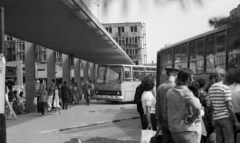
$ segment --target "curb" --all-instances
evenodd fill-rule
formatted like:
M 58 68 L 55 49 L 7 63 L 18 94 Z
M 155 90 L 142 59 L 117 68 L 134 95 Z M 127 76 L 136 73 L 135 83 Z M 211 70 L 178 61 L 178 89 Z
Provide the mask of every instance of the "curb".
M 95 123 L 82 125 L 78 126 L 74 126 L 66 128 L 60 129 L 56 129 L 40 132 L 41 133 L 50 133 L 55 132 L 55 133 L 59 132 L 64 131 L 80 128 L 90 127 L 102 124 L 111 123 L 119 122 L 125 120 L 133 119 L 137 119 L 141 117 L 137 116 L 133 116 L 135 117 L 129 117 L 117 119 L 104 121 L 97 122 Z
M 98 110 L 91 110 L 88 112 L 102 112 L 115 111 L 123 110 L 128 109 L 136 109 L 136 106 L 132 106 L 134 107 L 122 107 L 114 109 L 110 109 Z

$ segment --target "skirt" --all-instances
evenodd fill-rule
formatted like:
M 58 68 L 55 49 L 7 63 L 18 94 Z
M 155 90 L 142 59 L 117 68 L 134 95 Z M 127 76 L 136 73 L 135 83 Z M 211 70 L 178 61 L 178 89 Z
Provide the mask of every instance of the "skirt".
M 53 107 L 55 107 L 58 108 L 56 107 L 60 108 L 60 103 L 59 105 L 60 100 L 58 95 L 55 95 L 55 97 L 53 103 Z

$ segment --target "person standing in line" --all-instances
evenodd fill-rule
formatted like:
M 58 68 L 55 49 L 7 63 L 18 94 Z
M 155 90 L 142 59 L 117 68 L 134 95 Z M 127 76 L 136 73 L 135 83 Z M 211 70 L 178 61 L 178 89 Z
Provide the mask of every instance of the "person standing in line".
M 52 79 L 50 85 L 48 89 L 48 94 L 47 101 L 48 107 L 48 111 L 49 113 L 52 109 L 53 98 L 55 87 L 55 81 L 56 80 Z
M 67 110 L 68 108 L 68 104 L 69 100 L 68 102 L 69 96 L 69 91 L 70 93 L 69 88 L 67 85 L 67 83 L 68 82 L 64 81 L 64 84 L 61 88 L 61 94 L 63 106 L 63 110 L 66 109 Z
M 210 87 L 209 92 L 209 97 L 214 110 L 213 118 L 216 132 L 216 142 L 219 143 L 234 143 L 234 123 L 236 127 L 236 128 L 240 130 L 240 124 L 237 119 L 235 115 L 235 113 L 232 101 L 231 92 L 230 88 L 226 85 L 223 84 L 224 79 L 225 75 L 225 70 L 221 68 L 217 67 L 213 72 L 213 77 L 215 81 L 215 83 Z
M 232 95 L 232 101 L 236 117 L 239 122 L 240 122 L 240 76 L 239 78 L 240 73 L 240 69 L 239 67 L 234 69 L 233 69 L 227 72 L 226 78 L 225 81 L 230 84 L 229 87 L 231 91 Z M 237 133 L 240 133 L 240 131 L 238 130 L 236 131 L 235 132 L 235 140 L 237 139 L 236 136 L 237 138 Z
M 79 104 L 80 98 L 80 90 L 78 86 L 77 82 L 74 83 L 73 94 L 73 98 L 75 103 L 73 104 Z
M 209 77 L 209 83 L 206 88 L 206 89 L 207 94 L 210 88 L 214 83 L 214 79 L 212 74 L 210 74 Z
M 196 143 L 196 130 L 197 132 L 196 123 L 197 119 L 200 115 L 201 105 L 199 99 L 197 99 L 189 89 L 188 86 L 191 82 L 192 78 L 191 76 L 193 72 L 192 71 L 191 69 L 186 68 L 182 68 L 182 69 L 178 71 L 178 73 L 176 81 L 176 85 L 175 87 L 168 90 L 166 96 L 165 101 L 167 105 L 165 111 L 167 111 L 169 129 L 175 142 L 176 143 Z
M 91 96 L 93 99 L 95 92 L 95 83 L 96 82 L 92 81 L 91 86 Z
M 70 90 L 69 95 L 69 102 L 70 108 L 73 103 L 73 85 L 71 81 L 70 80 L 69 87 L 68 85 L 69 89 L 69 92 Z
M 147 78 L 146 80 L 145 78 L 143 85 L 144 83 L 144 91 L 141 98 L 142 106 L 144 112 L 143 119 L 144 126 L 143 128 L 144 130 L 148 129 L 152 130 L 157 131 L 157 128 L 155 114 L 155 106 L 156 100 L 154 96 L 152 91 L 155 85 L 153 79 L 151 78 Z
M 144 128 L 143 115 L 144 115 L 141 99 L 142 95 L 144 91 L 144 87 L 143 80 L 145 79 L 143 79 L 140 85 L 138 85 L 135 92 L 134 101 L 137 105 L 137 110 L 140 116 L 141 123 L 142 127 L 142 130 Z
M 47 100 L 47 92 L 43 84 L 43 82 L 44 81 L 40 80 L 40 84 L 37 91 L 37 95 L 39 100 L 39 104 L 38 102 L 40 109 L 40 111 L 42 115 L 42 118 L 45 114 L 45 107 Z
M 169 129 L 167 113 L 168 112 L 164 111 L 166 108 L 166 103 L 163 101 L 165 100 L 167 91 L 175 86 L 175 81 L 177 77 L 178 69 L 172 68 L 166 68 L 167 81 L 166 81 L 157 88 L 156 105 L 156 120 L 157 118 L 159 128 L 162 128 L 162 143 L 169 143 L 173 142 L 172 136 L 170 131 Z
M 54 97 L 53 107 L 55 107 L 55 114 L 53 115 L 57 115 L 57 110 L 59 110 L 58 114 L 61 114 L 61 107 L 59 103 L 60 103 L 61 96 L 60 93 L 60 89 L 58 85 L 56 85 L 55 87 L 54 94 L 55 99 Z

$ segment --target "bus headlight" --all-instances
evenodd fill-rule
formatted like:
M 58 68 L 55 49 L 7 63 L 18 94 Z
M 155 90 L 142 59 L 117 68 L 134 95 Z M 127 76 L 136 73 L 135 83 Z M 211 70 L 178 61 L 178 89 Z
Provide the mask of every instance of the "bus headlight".
M 120 95 L 120 92 L 117 92 L 117 95 Z

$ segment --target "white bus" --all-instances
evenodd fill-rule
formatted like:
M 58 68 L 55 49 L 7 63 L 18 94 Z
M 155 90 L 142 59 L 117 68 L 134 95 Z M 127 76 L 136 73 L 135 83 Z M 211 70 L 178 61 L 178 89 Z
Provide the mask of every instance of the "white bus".
M 137 86 L 140 85 L 142 79 L 147 76 L 149 75 L 156 79 L 156 67 L 154 66 L 134 65 L 99 65 L 98 69 L 97 78 L 95 86 L 95 99 L 99 100 L 103 100 L 113 102 L 121 102 L 134 101 L 135 91 Z

